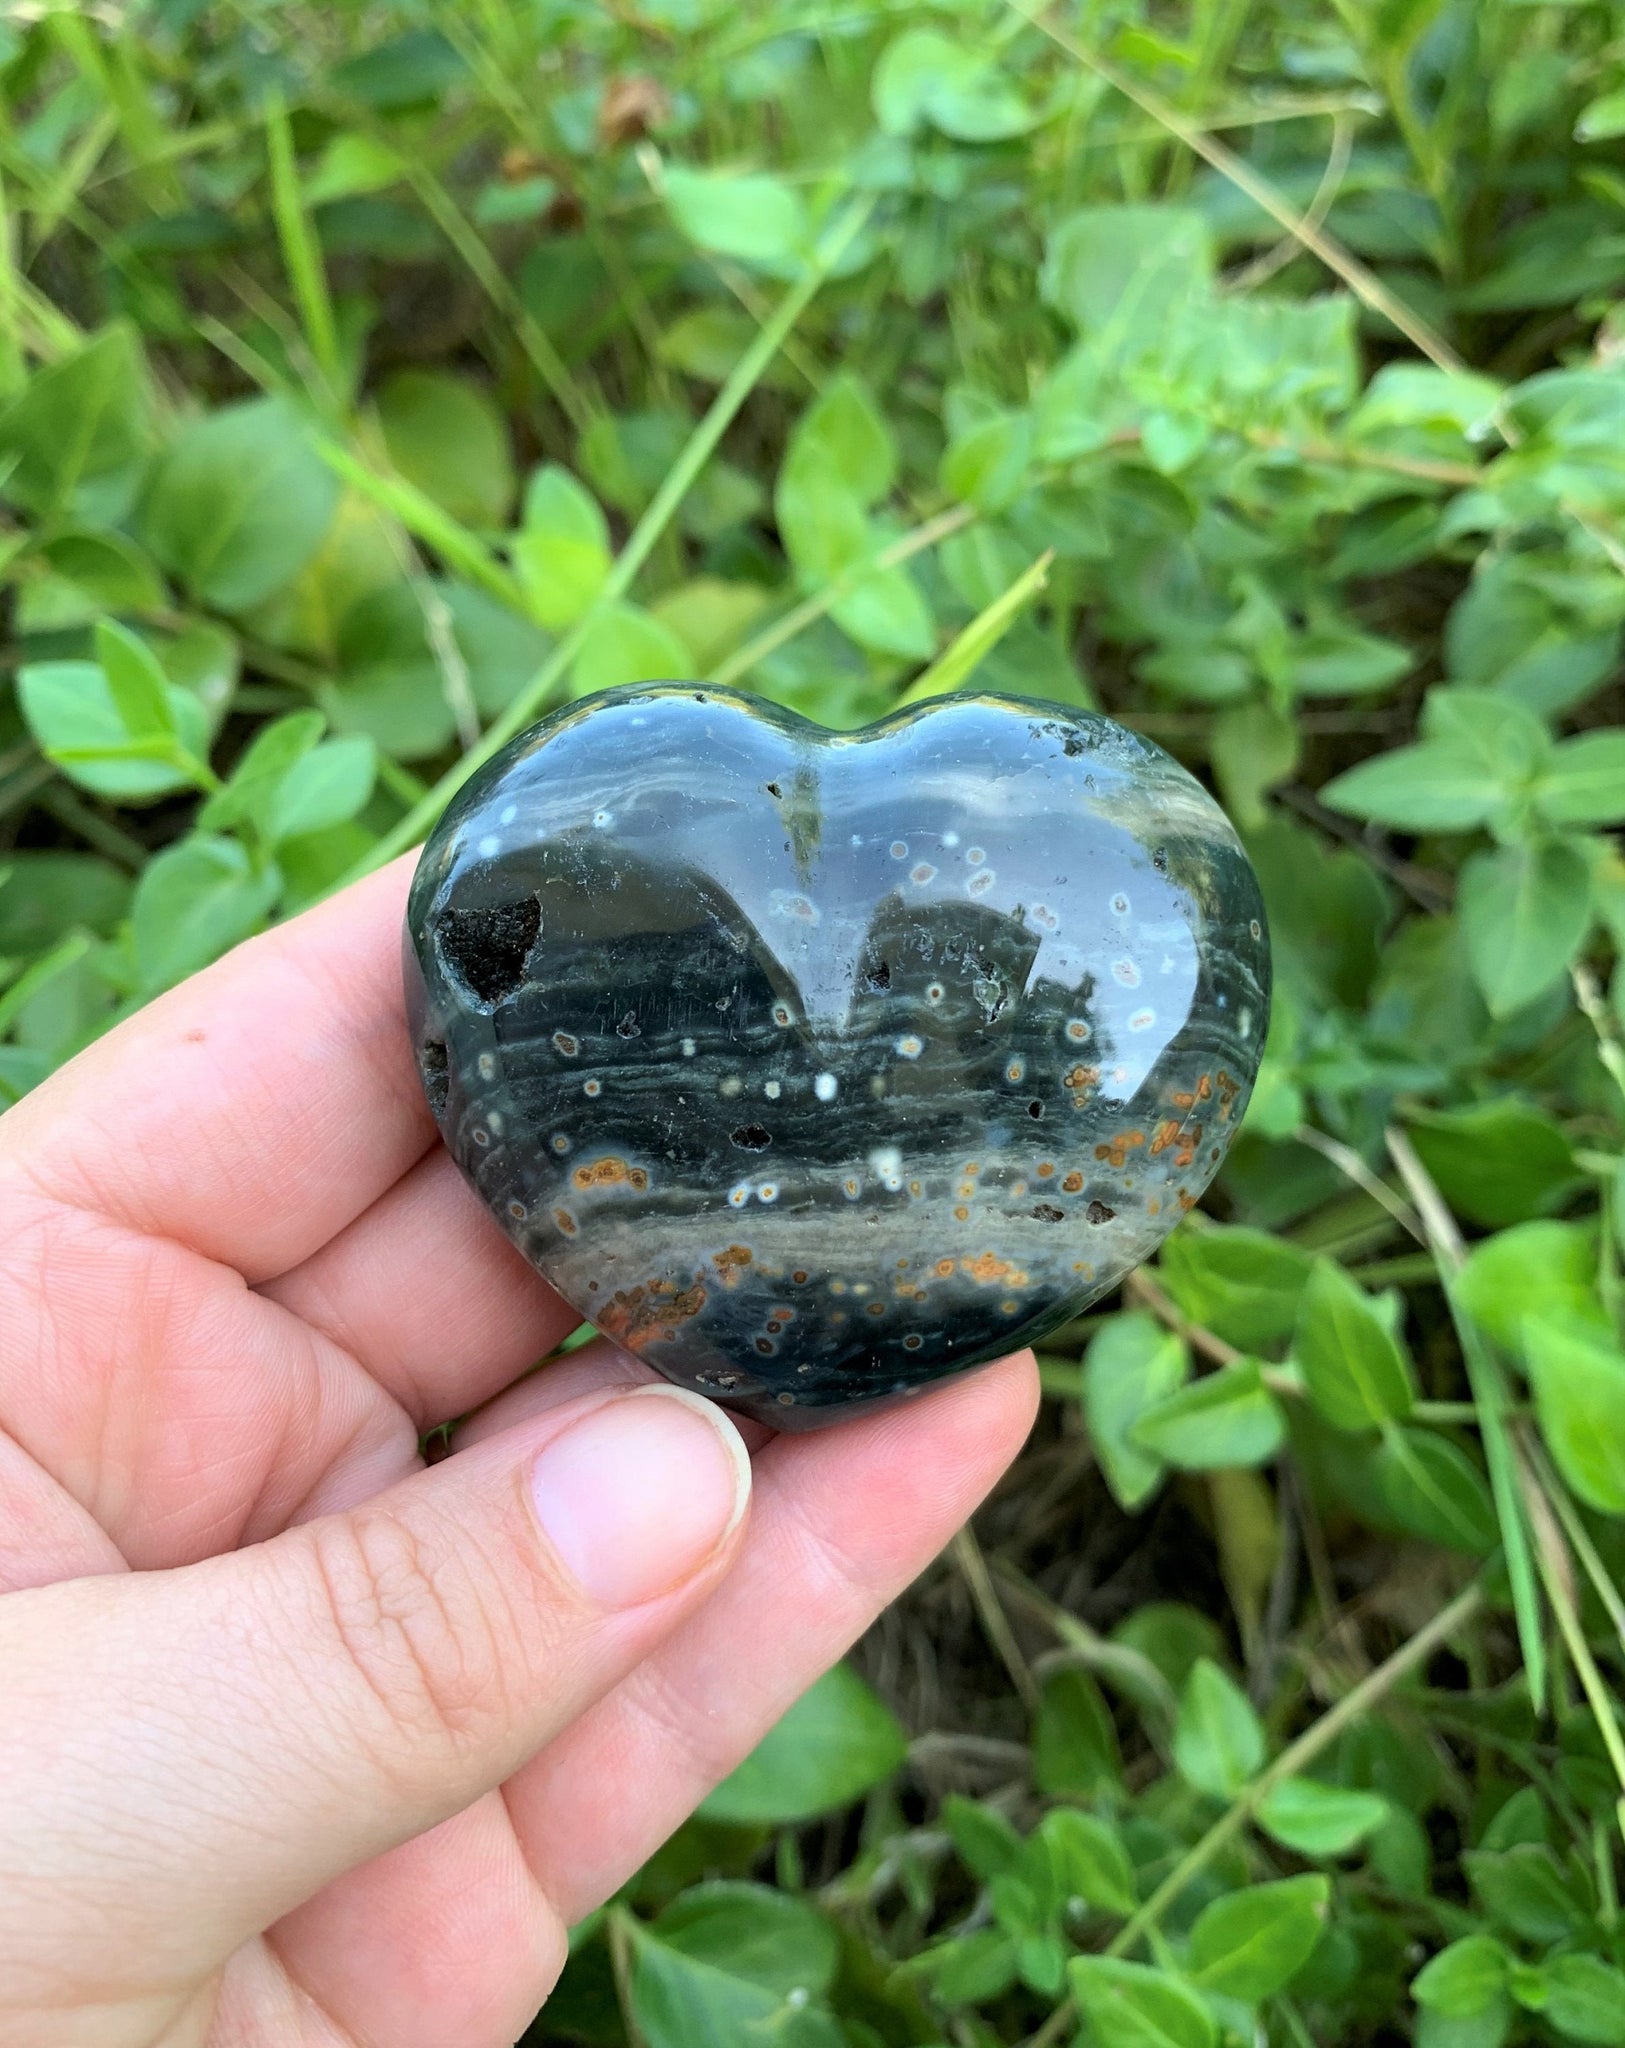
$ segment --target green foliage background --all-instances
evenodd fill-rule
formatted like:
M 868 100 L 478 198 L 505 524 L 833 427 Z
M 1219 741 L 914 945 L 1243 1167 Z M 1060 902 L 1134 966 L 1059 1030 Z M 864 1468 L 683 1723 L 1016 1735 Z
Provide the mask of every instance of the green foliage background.
M 16 1097 L 113 1020 L 244 936 L 413 842 L 469 764 L 546 707 L 605 684 L 678 673 L 736 682 L 841 727 L 965 682 L 1108 709 L 1209 775 L 1249 840 L 1271 906 L 1280 996 L 1261 1088 L 1220 1183 L 1145 1275 L 1054 1340 L 1042 1428 L 1005 1490 L 940 1565 L 576 1943 L 546 2038 L 661 2048 L 1423 2043 L 1625 2042 L 1625 1927 L 1620 1923 L 1625 1417 L 1621 1308 L 1625 821 L 1625 9 L 1615 0 L 943 0 L 384 1 L 336 6 L 50 1 L 0 12 L 0 577 L 0 1100 Z

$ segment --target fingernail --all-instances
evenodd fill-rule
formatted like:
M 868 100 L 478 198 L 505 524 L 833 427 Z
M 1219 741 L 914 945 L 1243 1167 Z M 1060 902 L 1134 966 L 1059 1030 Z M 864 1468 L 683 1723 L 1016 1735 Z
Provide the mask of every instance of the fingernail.
M 749 1454 L 728 1416 L 701 1397 L 673 1387 L 651 1385 L 614 1398 L 569 1428 L 538 1455 L 530 1481 L 540 1524 L 558 1558 L 591 1602 L 609 1610 L 635 1606 L 677 1587 L 703 1567 L 738 1523 L 748 1502 L 751 1477 Z

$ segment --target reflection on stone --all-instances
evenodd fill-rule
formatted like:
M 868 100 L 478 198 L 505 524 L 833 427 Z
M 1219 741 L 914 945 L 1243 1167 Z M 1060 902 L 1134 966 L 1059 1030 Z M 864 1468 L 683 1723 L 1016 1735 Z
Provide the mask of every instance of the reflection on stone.
M 897 716 L 861 735 L 831 734 L 773 706 L 700 686 L 668 684 L 610 693 L 559 712 L 506 749 L 460 795 L 427 845 L 410 896 L 406 952 L 408 998 L 425 1087 L 448 1145 L 507 1233 L 582 1315 L 668 1376 L 785 1427 L 806 1427 L 1004 1354 L 1079 1312 L 1149 1254 L 1209 1181 L 1245 1106 L 1269 1021 L 1268 945 L 1257 883 L 1227 820 L 1195 782 L 1161 751 L 1107 720 L 995 696 L 956 696 Z

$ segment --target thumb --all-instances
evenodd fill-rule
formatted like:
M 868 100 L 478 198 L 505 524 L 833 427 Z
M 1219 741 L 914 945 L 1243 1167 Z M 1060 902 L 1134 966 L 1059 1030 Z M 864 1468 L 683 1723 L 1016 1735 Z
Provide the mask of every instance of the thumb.
M 153 1982 L 172 1983 L 208 1969 L 340 1872 L 441 1821 L 497 1784 L 618 1680 L 706 1596 L 732 1555 L 751 1486 L 748 1454 L 730 1420 L 700 1398 L 658 1384 L 583 1398 L 418 1474 L 353 1511 L 315 1521 L 259 1546 L 177 1570 L 73 1581 L 0 1599 L 0 1810 L 6 1817 L 0 1895 L 19 1885 L 0 1917 L 0 1982 L 38 1981 L 58 1954 L 68 1982 L 83 1976 L 87 1951 L 104 1980 Z

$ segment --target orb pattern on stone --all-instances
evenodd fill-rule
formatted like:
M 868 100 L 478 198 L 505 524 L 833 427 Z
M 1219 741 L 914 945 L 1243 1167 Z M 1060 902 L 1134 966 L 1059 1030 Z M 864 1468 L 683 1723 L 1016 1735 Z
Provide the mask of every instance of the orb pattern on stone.
M 423 1087 L 448 1147 L 502 1229 L 580 1315 L 667 1377 L 784 1429 L 810 1427 L 889 1402 L 1037 1340 L 1120 1283 L 1199 1199 L 1240 1122 L 1267 1035 L 1271 979 L 1263 903 L 1245 852 L 1220 808 L 1168 754 L 1109 719 L 1009 697 L 964 693 L 908 709 L 858 733 L 833 733 L 772 704 L 698 684 L 650 684 L 599 694 L 548 717 L 495 756 L 457 796 L 424 849 L 410 893 L 405 949 L 408 1010 Z

